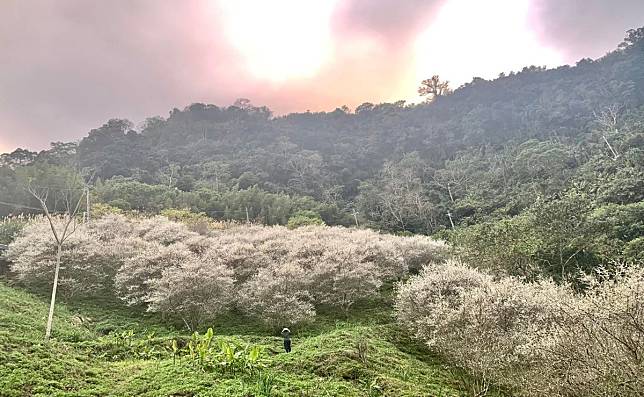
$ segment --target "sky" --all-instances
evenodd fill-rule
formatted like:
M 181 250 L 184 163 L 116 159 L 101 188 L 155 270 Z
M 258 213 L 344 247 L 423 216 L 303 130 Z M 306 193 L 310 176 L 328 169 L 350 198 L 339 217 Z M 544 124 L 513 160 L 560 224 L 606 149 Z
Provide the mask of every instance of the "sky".
M 170 110 L 198 102 L 227 106 L 239 98 L 248 98 L 257 106 L 267 105 L 276 115 L 294 112 L 332 110 L 343 105 L 353 108 L 364 102 L 419 101 L 416 91 L 420 81 L 437 73 L 454 88 L 477 77 L 489 78 L 530 65 L 554 67 L 588 57 L 596 58 L 617 47 L 628 29 L 644 26 L 644 0 L 188 0 L 0 0 L 0 153 L 20 147 L 36 150 L 46 149 L 52 141 L 76 141 L 111 118 L 126 118 L 137 124 L 152 116 L 167 116 Z

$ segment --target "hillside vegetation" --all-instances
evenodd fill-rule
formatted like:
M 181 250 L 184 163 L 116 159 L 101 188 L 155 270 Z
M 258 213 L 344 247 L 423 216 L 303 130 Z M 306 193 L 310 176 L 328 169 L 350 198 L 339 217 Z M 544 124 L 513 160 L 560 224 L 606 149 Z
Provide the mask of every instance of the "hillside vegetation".
M 322 226 L 305 226 L 294 228 L 209 223 L 175 222 L 160 216 L 150 218 L 112 214 L 77 225 L 64 246 L 58 292 L 79 313 L 72 317 L 66 309 L 56 315 L 55 328 L 69 344 L 59 354 L 39 339 L 46 307 L 40 302 L 40 314 L 19 304 L 39 299 L 5 286 L 7 342 L 19 350 L 2 367 L 18 387 L 27 387 L 33 363 L 20 356 L 21 349 L 43 348 L 45 365 L 57 367 L 57 360 L 69 361 L 77 353 L 83 362 L 97 362 L 97 368 L 106 368 L 102 359 L 139 360 L 137 367 L 125 366 L 124 370 L 143 369 L 154 389 L 130 389 L 139 381 L 128 374 L 118 381 L 125 394 L 174 395 L 174 390 L 192 387 L 192 376 L 199 375 L 195 395 L 219 395 L 205 386 L 219 378 L 230 395 L 280 395 L 278 391 L 308 395 L 453 395 L 490 395 L 496 387 L 514 396 L 639 396 L 644 389 L 642 359 L 644 331 L 643 267 L 628 263 L 594 270 L 594 274 L 559 284 L 544 278 L 533 281 L 472 268 L 453 259 L 445 243 L 420 236 L 391 236 L 367 230 Z M 8 249 L 10 282 L 43 293 L 50 289 L 58 250 L 50 228 L 61 230 L 65 224 L 61 215 L 50 222 L 44 217 L 28 220 Z M 296 331 L 298 351 L 282 355 L 277 334 L 286 326 Z M 316 377 L 328 378 L 330 390 L 310 389 Z M 190 366 L 191 379 L 178 381 L 167 373 L 180 377 L 184 362 Z M 424 343 L 444 359 L 438 360 L 417 343 Z M 437 378 L 424 378 L 428 364 Z M 62 332 L 57 323 L 63 315 Z M 455 367 L 440 367 L 442 361 Z
M 446 366 L 425 348 L 405 337 L 392 322 L 389 312 L 362 308 L 352 313 L 349 321 L 334 321 L 331 316 L 321 320 L 314 326 L 298 329 L 294 337 L 294 351 L 290 354 L 269 355 L 270 351 L 282 351 L 280 338 L 249 320 L 238 317 L 223 317 L 214 322 L 215 338 L 263 348 L 261 373 L 230 373 L 215 369 L 204 369 L 191 359 L 188 352 L 182 351 L 173 359 L 172 340 L 188 340 L 190 335 L 167 324 L 162 318 L 102 300 L 82 303 L 63 304 L 57 307 L 54 339 L 47 343 L 42 340 L 47 309 L 46 299 L 9 286 L 0 280 L 0 340 L 4 350 L 0 363 L 0 395 L 7 396 L 267 396 L 458 396 L 472 383 L 459 372 Z
M 530 67 L 490 81 L 477 78 L 448 95 L 439 96 L 429 103 L 406 106 L 403 102 L 361 105 L 353 111 L 343 108 L 327 113 L 298 113 L 274 118 L 269 109 L 241 100 L 226 108 L 202 103 L 171 111 L 168 117 L 151 117 L 136 131 L 128 120 L 110 120 L 77 143 L 53 143 L 51 150 L 35 153 L 23 149 L 2 156 L 0 171 L 0 215 L 33 211 L 39 204 L 24 191 L 25 180 L 52 189 L 61 187 L 69 164 L 91 176 L 92 199 L 128 211 L 155 213 L 171 208 L 187 209 L 218 219 L 285 225 L 300 213 L 311 213 L 329 225 L 364 225 L 389 232 L 437 234 L 467 248 L 469 242 L 481 242 L 485 263 L 505 261 L 514 273 L 531 277 L 543 273 L 560 277 L 581 268 L 586 269 L 615 260 L 634 260 L 642 250 L 641 225 L 626 231 L 632 219 L 641 219 L 644 190 L 644 94 L 644 28 L 630 31 L 616 50 L 597 60 L 583 59 L 575 65 L 549 69 Z M 554 227 L 553 239 L 521 238 L 524 230 L 537 230 Z M 575 219 L 567 225 L 545 226 L 538 223 L 554 208 L 558 212 L 551 219 Z M 502 252 L 495 248 L 497 238 L 507 239 L 508 250 Z M 459 233 L 451 235 L 452 223 Z
M 445 93 L 417 106 L 398 102 L 278 116 L 241 98 L 229 108 L 197 103 L 148 120 L 136 131 L 129 120 L 110 120 L 77 143 L 52 143 L 52 149 L 36 153 L 21 149 L 1 156 L 0 167 L 0 243 L 10 245 L 0 264 L 0 340 L 7 354 L 0 355 L 0 395 L 225 396 L 481 396 L 636 397 L 644 392 L 644 28 L 629 31 L 623 43 L 604 57 L 554 69 L 531 67 L 488 81 L 478 78 L 452 92 L 443 84 Z M 53 340 L 42 340 L 53 279 L 61 300 L 55 309 Z M 280 330 L 286 326 L 293 330 L 294 353 L 282 353 Z

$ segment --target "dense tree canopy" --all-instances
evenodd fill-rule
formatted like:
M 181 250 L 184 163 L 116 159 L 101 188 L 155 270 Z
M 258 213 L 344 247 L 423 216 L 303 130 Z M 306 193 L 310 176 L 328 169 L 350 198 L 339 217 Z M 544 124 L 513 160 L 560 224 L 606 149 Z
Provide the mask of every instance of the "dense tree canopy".
M 0 157 L 0 215 L 29 211 L 30 201 L 21 187 L 27 177 L 45 186 L 54 186 L 64 163 L 76 170 L 94 175 L 93 199 L 122 209 L 154 213 L 170 208 L 185 208 L 220 219 L 285 224 L 303 210 L 331 225 L 365 225 L 393 232 L 430 234 L 513 219 L 509 230 L 519 230 L 521 221 L 532 227 L 536 212 L 564 208 L 557 205 L 576 194 L 586 200 L 583 219 L 597 220 L 597 214 L 631 214 L 630 206 L 644 199 L 644 28 L 629 31 L 622 45 L 599 60 L 582 59 L 575 65 L 548 69 L 532 66 L 491 81 L 479 78 L 451 92 L 437 76 L 427 81 L 433 101 L 409 106 L 402 102 L 376 104 L 364 103 L 351 112 L 346 106 L 331 112 L 307 112 L 274 117 L 269 109 L 255 106 L 245 98 L 228 107 L 197 103 L 171 111 L 168 117 L 150 117 L 137 131 L 128 120 L 112 119 L 77 143 L 54 143 L 50 150 L 36 153 L 21 149 Z M 631 241 L 641 238 L 641 233 L 616 236 L 619 242 L 604 242 L 603 247 L 623 255 Z M 573 243 L 572 252 L 558 250 L 560 256 L 576 253 L 568 264 L 577 265 L 575 258 L 605 258 L 604 252 L 589 253 Z M 554 264 L 554 251 L 531 253 L 531 257 Z

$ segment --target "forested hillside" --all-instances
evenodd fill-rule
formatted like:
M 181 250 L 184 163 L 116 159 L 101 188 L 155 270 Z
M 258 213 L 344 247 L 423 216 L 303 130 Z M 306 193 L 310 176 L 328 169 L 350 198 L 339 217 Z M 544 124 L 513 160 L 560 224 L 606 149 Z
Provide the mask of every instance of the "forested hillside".
M 184 208 L 220 219 L 249 220 L 269 224 L 286 224 L 294 215 L 318 217 L 328 224 L 348 225 L 358 223 L 386 231 L 439 234 L 450 239 L 470 242 L 484 261 L 497 262 L 500 257 L 523 274 L 535 262 L 560 275 L 566 270 L 618 258 L 636 258 L 641 253 L 644 186 L 644 28 L 630 31 L 616 50 L 597 60 L 583 59 L 575 65 L 549 69 L 531 66 L 491 81 L 477 78 L 452 92 L 420 105 L 407 105 L 403 102 L 376 104 L 364 103 L 352 111 L 344 106 L 332 112 L 307 112 L 275 117 L 267 107 L 257 107 L 243 99 L 228 107 L 196 103 L 181 110 L 173 108 L 168 117 L 151 117 L 137 129 L 127 120 L 114 119 L 93 130 L 78 143 L 53 143 L 51 150 L 36 153 L 20 150 L 2 156 L 0 201 L 38 207 L 21 187 L 27 175 L 47 186 L 54 186 L 70 163 L 92 175 L 92 199 L 126 210 L 157 212 L 169 208 Z M 491 242 L 506 238 L 508 252 L 500 252 Z M 0 210 L 5 215 L 26 210 L 5 204 Z
M 39 154 L 22 148 L 0 156 L 0 344 L 7 347 L 0 359 L 0 395 L 219 396 L 483 396 L 636 397 L 644 395 L 644 69 L 644 28 L 629 31 L 623 43 L 604 57 L 554 69 L 531 67 L 491 80 L 477 79 L 452 91 L 438 75 L 423 81 L 419 93 L 430 97 L 423 104 L 365 103 L 352 110 L 344 106 L 330 112 L 277 115 L 242 98 L 227 108 L 197 103 L 136 125 L 124 119 L 111 119 L 78 142 L 56 142 Z

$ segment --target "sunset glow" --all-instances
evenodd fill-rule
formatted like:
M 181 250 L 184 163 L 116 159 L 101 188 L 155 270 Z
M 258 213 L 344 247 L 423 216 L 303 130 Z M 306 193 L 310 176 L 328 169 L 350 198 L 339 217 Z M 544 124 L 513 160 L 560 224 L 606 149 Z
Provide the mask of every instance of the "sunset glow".
M 170 110 L 198 102 L 227 106 L 242 96 L 256 105 L 269 107 L 275 115 L 307 111 L 329 111 L 344 105 L 354 108 L 364 102 L 420 101 L 416 91 L 422 80 L 437 74 L 454 88 L 480 77 L 488 79 L 532 65 L 551 67 L 574 62 L 583 57 L 598 58 L 617 46 L 628 28 L 643 25 L 644 1 L 627 0 L 622 13 L 603 19 L 613 11 L 610 2 L 573 0 L 304 0 L 194 0 L 89 2 L 84 0 L 30 1 L 0 0 L 0 143 L 2 152 L 20 147 L 44 149 L 53 141 L 76 139 L 113 117 L 130 119 L 136 126 L 152 115 L 166 116 Z
M 230 42 L 243 56 L 247 69 L 254 77 L 275 82 L 283 82 L 287 80 L 305 78 L 314 76 L 328 59 L 332 51 L 332 44 L 330 26 L 332 12 L 335 6 L 336 0 L 326 0 L 313 2 L 297 0 L 283 0 L 272 2 L 257 0 L 242 0 L 231 2 L 221 2 L 226 37 Z
M 537 41 L 528 24 L 530 0 L 490 0 L 484 1 L 458 0 L 450 0 L 442 8 L 433 22 L 417 39 L 415 49 L 416 81 L 420 81 L 432 74 L 438 74 L 450 81 L 453 87 L 471 81 L 473 77 L 494 78 L 500 73 L 519 70 L 525 66 L 553 66 L 563 64 L 564 60 L 560 54 Z

